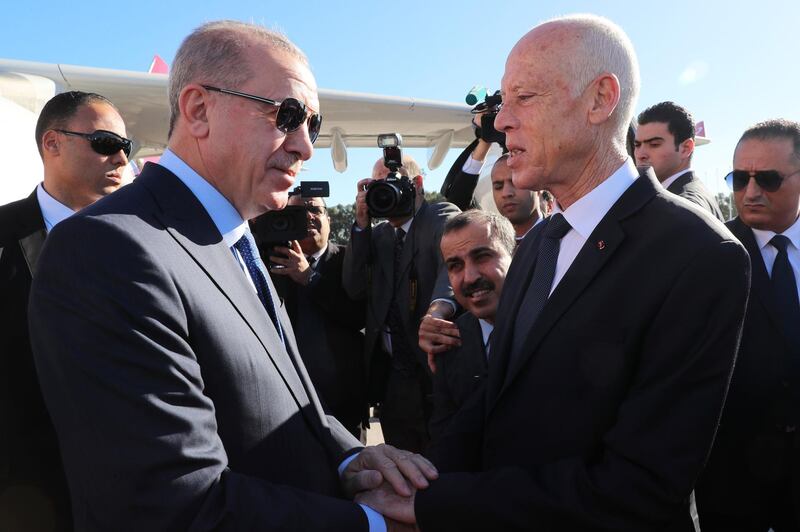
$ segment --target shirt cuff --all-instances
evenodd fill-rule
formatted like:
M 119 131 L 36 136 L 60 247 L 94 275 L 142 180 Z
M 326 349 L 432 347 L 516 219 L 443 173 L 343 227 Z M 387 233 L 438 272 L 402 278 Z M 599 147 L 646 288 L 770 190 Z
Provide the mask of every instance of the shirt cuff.
M 480 161 L 473 159 L 470 155 L 465 162 L 462 168 L 462 170 L 464 173 L 476 175 L 480 173 L 484 164 L 484 161 Z
M 358 503 L 366 514 L 368 520 L 369 530 L 371 532 L 387 532 L 387 527 L 386 522 L 383 516 L 379 513 L 373 509 L 363 504 Z
M 340 464 L 337 469 L 340 478 L 342 476 L 345 469 L 346 469 L 350 462 L 354 460 L 360 453 L 360 451 L 352 454 L 343 460 Z

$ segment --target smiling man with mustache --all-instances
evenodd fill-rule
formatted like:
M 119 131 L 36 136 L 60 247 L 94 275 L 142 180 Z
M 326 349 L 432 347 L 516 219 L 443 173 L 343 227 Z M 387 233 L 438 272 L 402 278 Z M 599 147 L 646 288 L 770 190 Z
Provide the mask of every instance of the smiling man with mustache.
M 445 227 L 441 242 L 442 253 L 456 300 L 467 311 L 455 321 L 461 344 L 437 359 L 437 368 L 434 378 L 434 408 L 430 424 L 433 441 L 445 428 L 451 419 L 486 374 L 489 338 L 494 327 L 495 317 L 500 296 L 515 246 L 514 229 L 508 220 L 493 213 L 472 209 L 449 220 Z

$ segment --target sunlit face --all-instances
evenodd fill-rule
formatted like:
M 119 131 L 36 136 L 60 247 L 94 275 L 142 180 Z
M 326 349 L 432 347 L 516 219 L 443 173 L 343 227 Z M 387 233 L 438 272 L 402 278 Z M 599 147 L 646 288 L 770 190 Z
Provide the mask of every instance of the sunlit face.
M 494 202 L 499 212 L 515 226 L 525 224 L 535 218 L 538 207 L 538 195 L 534 192 L 517 188 L 513 184 L 511 171 L 507 165 L 505 159 L 500 159 L 494 166 L 491 173 L 491 177 Z
M 58 143 L 58 158 L 46 158 L 47 169 L 46 174 L 48 178 L 58 182 L 53 184 L 73 209 L 80 209 L 115 191 L 122 185 L 124 169 L 128 162 L 127 158 L 122 150 L 112 155 L 101 155 L 93 150 L 90 142 L 85 138 L 67 135 L 50 130 L 46 135 L 54 135 Z M 123 119 L 113 107 L 105 103 L 97 102 L 82 106 L 75 114 L 61 129 L 81 133 L 92 133 L 98 130 L 107 130 L 123 137 L 127 136 Z
M 675 143 L 675 137 L 669 132 L 667 122 L 653 122 L 639 125 L 636 131 L 634 145 L 634 153 L 637 165 L 642 166 L 651 166 L 657 177 L 662 182 L 677 173 L 689 167 L 689 158 L 693 150 L 694 144 L 691 139 L 687 139 L 676 148 Z
M 776 170 L 785 178 L 776 192 L 768 192 L 760 188 L 755 180 L 751 179 L 746 187 L 734 193 L 734 199 L 741 220 L 750 227 L 781 233 L 794 224 L 800 212 L 800 161 L 794 155 L 792 142 L 789 138 L 765 140 L 751 139 L 740 141 L 734 153 L 734 169 L 750 171 L 767 170 Z
M 201 154 L 209 175 L 208 179 L 234 206 L 244 219 L 251 219 L 268 210 L 282 209 L 287 203 L 289 191 L 302 167 L 303 162 L 311 157 L 313 150 L 306 123 L 292 133 L 283 133 L 276 128 L 275 124 L 278 107 L 232 95 L 207 92 L 209 135 L 202 139 Z M 307 66 L 291 53 L 255 43 L 246 54 L 253 77 L 239 87 L 222 87 L 279 101 L 293 96 L 315 111 L 320 110 L 315 80 Z
M 573 81 L 567 78 L 563 64 L 570 59 L 570 40 L 576 39 L 572 33 L 546 25 L 535 29 L 518 42 L 508 57 L 502 82 L 503 106 L 495 121 L 495 127 L 506 133 L 506 144 L 510 154 L 507 163 L 513 174 L 515 187 L 530 190 L 550 189 L 555 184 L 568 183 L 577 178 L 589 142 L 586 137 L 589 128 L 588 115 L 585 105 L 581 105 L 581 97 L 574 94 Z
M 488 226 L 472 223 L 462 228 L 443 235 L 440 244 L 450 283 L 454 291 L 456 299 L 464 308 L 475 316 L 493 322 L 495 317 L 500 296 L 511 259 L 511 255 L 495 240 L 491 239 Z
M 328 242 L 330 231 L 330 219 L 326 208 L 322 199 L 317 197 L 313 198 L 303 198 L 299 196 L 293 196 L 289 198 L 288 204 L 292 206 L 302 206 L 306 208 L 308 237 L 300 241 L 301 249 L 307 256 L 317 252 L 325 247 Z

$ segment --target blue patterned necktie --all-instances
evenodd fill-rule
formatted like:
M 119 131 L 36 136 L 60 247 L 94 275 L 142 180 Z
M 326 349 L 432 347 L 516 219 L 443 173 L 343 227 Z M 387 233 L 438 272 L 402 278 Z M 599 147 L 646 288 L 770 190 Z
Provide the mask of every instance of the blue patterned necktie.
M 515 321 L 513 332 L 512 353 L 519 353 L 522 344 L 541 313 L 549 297 L 554 280 L 557 261 L 560 248 L 560 240 L 572 229 L 570 225 L 561 213 L 556 213 L 551 218 L 544 229 L 536 261 L 534 272 Z
M 247 231 L 233 246 L 238 251 L 242 258 L 248 271 L 250 277 L 255 285 L 259 299 L 266 310 L 282 342 L 284 342 L 282 329 L 278 320 L 277 315 L 262 262 L 253 251 L 253 246 L 250 241 Z

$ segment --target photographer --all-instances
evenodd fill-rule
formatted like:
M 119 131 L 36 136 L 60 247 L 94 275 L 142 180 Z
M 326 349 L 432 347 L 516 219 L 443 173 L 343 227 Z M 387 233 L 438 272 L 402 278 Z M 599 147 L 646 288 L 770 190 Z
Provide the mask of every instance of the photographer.
M 458 157 L 450 169 L 441 188 L 440 192 L 445 198 L 463 210 L 474 207 L 473 196 L 484 163 L 492 143 L 497 143 L 502 149 L 503 154 L 507 152 L 505 145 L 505 135 L 494 128 L 494 120 L 500 108 L 502 100 L 499 91 L 492 95 L 486 95 L 485 88 L 478 91 L 476 86 L 467 96 L 467 104 L 473 104 L 476 100 L 476 95 L 480 95 L 484 99 L 472 109 L 473 116 L 472 123 L 476 138 Z
M 365 442 L 364 423 L 368 418 L 363 360 L 357 354 L 363 349 L 364 303 L 351 300 L 343 289 L 341 281 L 345 249 L 329 242 L 330 222 L 324 200 L 320 197 L 305 198 L 298 194 L 290 196 L 288 205 L 305 209 L 307 223 L 305 239 L 290 241 L 289 247 L 262 245 L 260 249 L 264 262 L 270 264 L 270 274 L 278 294 L 283 301 L 294 331 L 299 352 L 326 411 L 335 417 L 355 436 Z
M 431 396 L 431 380 L 427 369 L 426 356 L 418 347 L 418 324 L 424 315 L 429 314 L 449 319 L 455 314 L 455 304 L 442 259 L 439 243 L 445 222 L 460 211 L 450 203 L 429 204 L 424 200 L 422 171 L 412 157 L 401 157 L 398 148 L 394 162 L 387 156 L 377 162 L 373 169 L 372 178 L 359 181 L 356 202 L 356 221 L 353 227 L 344 262 L 343 283 L 350 297 L 367 300 L 365 350 L 370 401 L 380 404 L 381 425 L 386 442 L 398 447 L 414 451 L 423 451 L 429 440 L 427 426 L 432 407 Z M 372 227 L 371 207 L 376 207 L 376 190 L 382 193 L 393 190 L 402 191 L 402 203 L 408 202 L 408 211 L 402 214 L 390 212 L 384 217 L 388 220 Z M 402 177 L 392 176 L 387 181 L 390 166 Z

